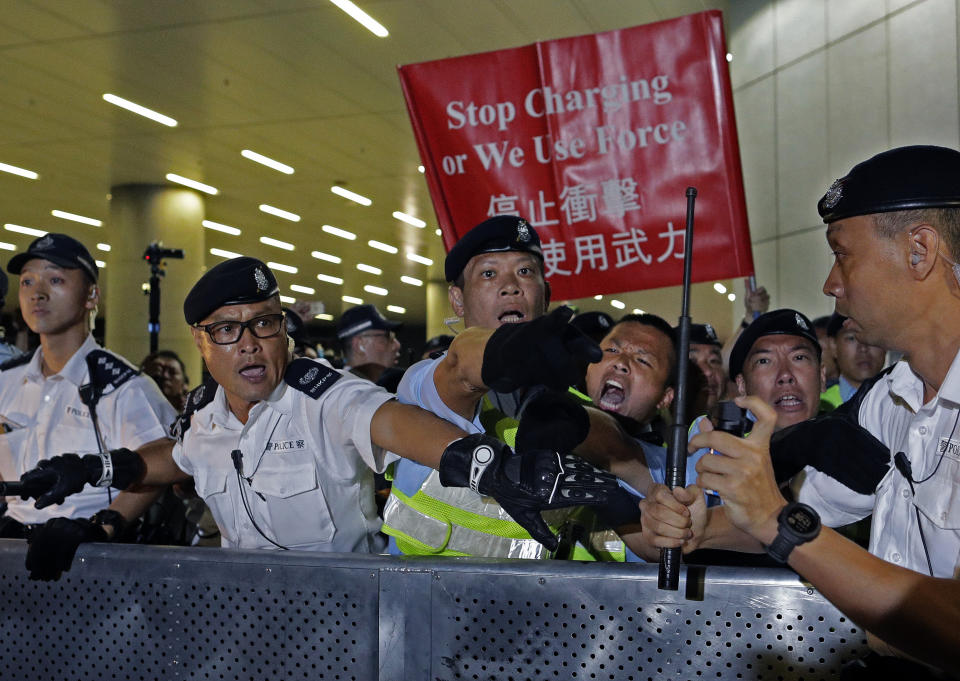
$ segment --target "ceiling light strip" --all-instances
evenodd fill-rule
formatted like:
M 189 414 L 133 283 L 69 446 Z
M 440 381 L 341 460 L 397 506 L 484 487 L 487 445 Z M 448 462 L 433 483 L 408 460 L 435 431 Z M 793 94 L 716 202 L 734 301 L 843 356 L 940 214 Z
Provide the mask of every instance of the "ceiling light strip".
M 331 187 L 331 192 L 349 200 L 364 206 L 368 206 L 372 205 L 372 200 L 364 196 L 335 185 Z
M 293 167 L 248 149 L 245 149 L 240 152 L 243 157 L 285 174 L 292 174 L 295 172 Z
M 208 220 L 203 220 L 201 224 L 206 228 L 209 229 L 236 236 L 241 235 L 241 230 L 231 226 Z
M 92 226 L 99 227 L 103 224 L 101 220 L 91 218 L 76 214 L 55 209 L 50 212 L 55 217 Z
M 174 173 L 169 173 L 165 176 L 168 181 L 183 185 L 211 195 L 216 195 L 219 193 L 217 188 Z
M 385 27 L 349 0 L 329 0 L 336 6 L 346 13 L 365 28 L 378 37 L 386 37 L 390 34 Z
M 3 163 L 0 163 L 0 171 L 1 171 L 16 175 L 30 179 L 38 179 L 39 175 L 35 172 L 15 166 Z
M 260 204 L 259 209 L 263 212 L 294 222 L 299 222 L 301 218 L 297 214 L 266 204 Z
M 119 107 L 162 124 L 169 127 L 175 127 L 179 124 L 175 119 L 137 104 L 131 101 L 109 93 L 107 93 L 102 96 L 104 100 Z

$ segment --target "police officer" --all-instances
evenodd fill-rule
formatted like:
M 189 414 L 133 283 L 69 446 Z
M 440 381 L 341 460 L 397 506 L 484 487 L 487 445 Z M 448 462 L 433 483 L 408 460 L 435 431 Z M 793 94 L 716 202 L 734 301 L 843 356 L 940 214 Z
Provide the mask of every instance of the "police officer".
M 6 340 L 5 330 L 0 326 L 0 365 L 12 359 L 22 356 L 24 353 L 17 347 Z M 0 309 L 2 307 L 8 291 L 9 280 L 5 272 L 0 269 Z
M 716 433 L 702 435 L 697 445 L 716 448 L 729 456 L 702 458 L 699 465 L 703 482 L 722 492 L 726 507 L 691 525 L 684 509 L 672 517 L 661 509 L 648 509 L 662 535 L 693 542 L 715 541 L 758 549 L 778 539 L 779 554 L 845 609 L 879 598 L 869 587 L 882 591 L 895 582 L 902 598 L 877 614 L 884 635 L 897 634 L 896 643 L 929 653 L 941 646 L 956 648 L 956 628 L 942 634 L 943 620 L 920 618 L 910 604 L 902 608 L 912 616 L 897 633 L 892 626 L 901 603 L 910 601 L 909 585 L 918 581 L 875 562 L 853 548 L 838 546 L 829 532 L 825 540 L 814 541 L 820 521 L 832 527 L 874 513 L 869 552 L 899 567 L 941 578 L 955 577 L 960 567 L 960 458 L 953 454 L 960 445 L 960 301 L 960 214 L 960 151 L 940 147 L 918 146 L 889 150 L 859 164 L 833 184 L 818 204 L 835 261 L 823 287 L 861 342 L 902 352 L 906 359 L 862 386 L 853 399 L 841 407 L 885 449 L 873 486 L 859 494 L 818 470 L 808 470 L 798 498 L 807 508 L 790 507 L 769 482 L 772 476 L 766 448 L 770 429 L 742 441 Z M 829 448 L 833 442 L 832 416 L 796 427 L 808 446 Z M 806 533 L 791 535 L 784 523 L 801 519 Z M 844 586 L 858 586 L 846 598 Z M 880 576 L 890 573 L 898 576 L 890 582 Z
M 724 394 L 726 383 L 726 373 L 723 366 L 722 345 L 713 327 L 709 324 L 691 324 L 690 329 L 689 359 L 693 361 L 703 374 L 705 381 L 705 394 L 701 396 L 694 396 L 695 409 L 691 413 L 703 414 L 711 412 Z
M 177 415 L 150 377 L 142 376 L 125 359 L 99 347 L 91 334 L 91 321 L 99 304 L 98 269 L 84 245 L 67 235 L 50 233 L 33 241 L 25 252 L 15 255 L 8 264 L 9 273 L 19 275 L 19 304 L 26 323 L 40 338 L 40 347 L 33 353 L 7 363 L 0 374 L 0 414 L 5 432 L 0 437 L 0 472 L 5 480 L 15 480 L 43 459 L 64 451 L 105 453 L 109 448 L 134 447 L 169 442 L 169 427 Z M 140 515 L 131 510 L 156 497 L 157 489 L 113 496 L 108 488 L 89 486 L 60 505 L 39 510 L 24 500 L 10 498 L 7 513 L 0 523 L 0 536 L 23 537 L 27 527 L 42 524 L 57 516 L 66 516 L 87 527 L 106 522 L 117 524 L 121 512 L 130 520 Z M 91 483 L 109 483 L 109 473 Z M 109 504 L 111 510 L 96 513 Z
M 343 348 L 344 368 L 349 369 L 371 364 L 386 368 L 394 367 L 398 361 L 401 345 L 394 332 L 403 324 L 386 319 L 373 304 L 352 306 L 343 313 L 337 324 L 337 337 Z
M 821 395 L 821 399 L 836 408 L 852 398 L 862 382 L 873 377 L 883 369 L 886 359 L 886 351 L 882 348 L 860 342 L 857 338 L 855 329 L 844 327 L 845 316 L 834 312 L 827 326 L 827 336 L 829 340 L 829 349 L 824 352 L 832 355 L 838 370 L 838 381 Z
M 291 361 L 276 280 L 264 262 L 241 256 L 210 269 L 191 290 L 184 303 L 184 313 L 212 380 L 193 391 L 179 422 L 177 444 L 111 452 L 116 484 L 173 482 L 193 475 L 197 490 L 214 513 L 225 547 L 374 552 L 380 549 L 373 493 L 373 475 L 396 457 L 387 450 L 439 467 L 441 484 L 466 486 L 499 499 L 516 521 L 523 524 L 540 523 L 539 510 L 582 503 L 601 503 L 613 485 L 609 477 L 570 455 L 541 450 L 514 457 L 503 444 L 482 435 L 468 437 L 457 427 L 413 406 L 400 404 L 380 387 L 333 369 L 323 361 L 302 358 Z M 84 480 L 100 473 L 96 461 L 83 461 L 90 469 L 80 470 L 59 456 L 24 477 L 30 480 L 55 473 L 54 487 L 38 498 L 39 506 L 75 490 Z M 505 465 L 514 459 L 522 468 Z
M 549 401 L 549 407 L 531 408 L 526 387 L 546 385 L 563 391 L 582 380 L 587 364 L 600 358 L 598 346 L 568 323 L 572 311 L 563 307 L 546 316 L 550 289 L 545 280 L 539 235 L 527 221 L 514 215 L 494 216 L 471 229 L 449 252 L 444 265 L 451 307 L 466 325 L 443 357 L 420 362 L 408 369 L 397 391 L 399 400 L 423 407 L 469 432 L 493 434 L 522 451 L 527 442 L 547 441 L 570 448 L 587 439 L 576 451 L 627 479 L 640 490 L 652 483 L 640 449 L 609 415 L 594 409 L 588 411 L 545 393 L 540 398 Z M 532 532 L 511 523 L 500 506 L 467 489 L 444 490 L 430 469 L 406 460 L 396 466 L 391 494 L 386 505 L 384 531 L 391 536 L 390 551 L 398 554 L 463 555 L 545 558 L 557 543 L 545 525 Z M 565 511 L 550 518 L 555 527 L 571 518 Z M 538 412 L 556 417 L 545 424 L 531 416 Z M 518 412 L 525 411 L 519 424 Z

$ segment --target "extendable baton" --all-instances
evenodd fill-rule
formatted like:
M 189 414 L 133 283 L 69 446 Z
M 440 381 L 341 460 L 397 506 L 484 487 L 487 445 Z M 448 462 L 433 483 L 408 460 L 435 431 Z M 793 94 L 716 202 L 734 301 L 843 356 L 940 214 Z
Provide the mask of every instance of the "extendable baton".
M 674 421 L 670 431 L 665 478 L 667 485 L 672 489 L 677 486 L 684 487 L 686 483 L 685 477 L 687 460 L 687 435 L 688 427 L 686 410 L 690 336 L 689 298 L 690 294 L 693 247 L 694 208 L 697 191 L 696 187 L 686 187 L 687 207 L 684 249 L 684 270 L 683 277 L 682 310 L 679 320 L 679 332 L 677 362 L 678 366 L 674 405 Z M 681 548 L 663 548 L 661 552 L 658 581 L 659 589 L 678 590 L 681 555 Z

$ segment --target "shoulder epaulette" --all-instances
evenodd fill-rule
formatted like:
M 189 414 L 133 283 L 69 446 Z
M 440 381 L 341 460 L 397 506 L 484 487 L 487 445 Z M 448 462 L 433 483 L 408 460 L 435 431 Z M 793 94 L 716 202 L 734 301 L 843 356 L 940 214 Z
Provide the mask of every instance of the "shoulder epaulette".
M 171 433 L 178 441 L 182 441 L 183 436 L 189 428 L 192 415 L 211 402 L 215 396 L 218 385 L 211 375 L 207 375 L 204 381 L 198 386 L 188 393 L 185 401 L 183 410 L 171 427 Z
M 115 390 L 132 378 L 138 375 L 139 371 L 121 358 L 103 349 L 97 349 L 88 353 L 85 359 L 88 368 L 89 382 L 80 387 L 81 400 L 88 406 L 95 406 L 102 396 Z
M 339 372 L 325 365 L 307 358 L 299 358 L 291 362 L 284 375 L 284 381 L 290 386 L 302 392 L 315 399 L 319 398 L 326 390 L 343 376 Z
M 10 359 L 0 364 L 0 371 L 2 371 L 26 364 L 31 361 L 36 351 L 36 348 L 32 351 Z

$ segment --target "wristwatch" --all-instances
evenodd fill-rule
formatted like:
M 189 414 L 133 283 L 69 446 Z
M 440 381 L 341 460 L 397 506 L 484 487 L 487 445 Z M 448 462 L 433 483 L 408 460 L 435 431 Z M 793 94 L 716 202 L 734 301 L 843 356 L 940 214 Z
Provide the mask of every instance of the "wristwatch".
M 766 552 L 778 562 L 786 563 L 789 555 L 795 547 L 808 542 L 817 537 L 821 528 L 820 517 L 814 509 L 804 503 L 794 502 L 786 505 L 781 511 L 778 517 L 778 534 L 772 543 L 766 547 Z

